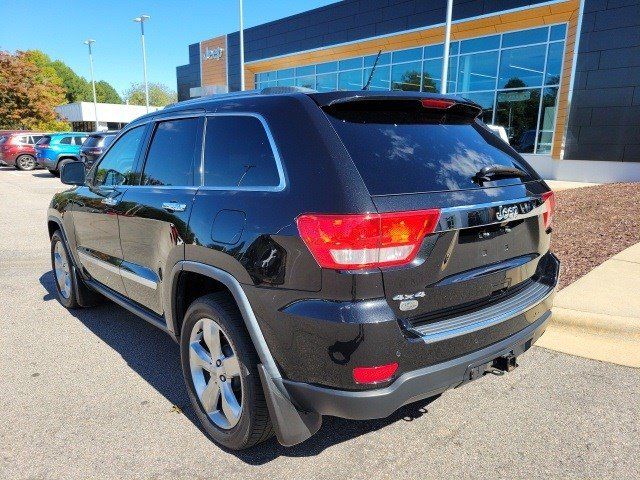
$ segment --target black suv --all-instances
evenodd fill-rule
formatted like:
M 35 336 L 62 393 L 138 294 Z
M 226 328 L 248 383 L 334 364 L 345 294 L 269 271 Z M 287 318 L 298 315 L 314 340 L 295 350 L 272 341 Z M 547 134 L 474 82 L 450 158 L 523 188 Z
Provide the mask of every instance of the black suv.
M 102 132 L 91 133 L 86 140 L 85 140 L 80 149 L 80 158 L 85 164 L 86 169 L 91 168 L 95 162 L 115 138 L 118 132 L 116 131 L 106 131 Z
M 53 197 L 48 214 L 51 255 L 60 302 L 68 308 L 93 305 L 103 295 L 170 334 L 180 345 L 183 374 L 192 404 L 205 430 L 216 441 L 234 450 L 249 447 L 275 434 L 284 446 L 302 442 L 319 430 L 323 414 L 359 420 L 386 417 L 404 404 L 431 397 L 490 372 L 508 371 L 516 367 L 516 357 L 529 348 L 545 330 L 558 276 L 559 261 L 549 251 L 554 195 L 527 163 L 477 119 L 481 108 L 460 97 L 414 93 L 346 92 L 316 93 L 274 88 L 256 92 L 222 95 L 187 101 L 140 118 L 125 127 L 87 175 L 80 161 L 64 166 L 62 182 L 78 186 Z

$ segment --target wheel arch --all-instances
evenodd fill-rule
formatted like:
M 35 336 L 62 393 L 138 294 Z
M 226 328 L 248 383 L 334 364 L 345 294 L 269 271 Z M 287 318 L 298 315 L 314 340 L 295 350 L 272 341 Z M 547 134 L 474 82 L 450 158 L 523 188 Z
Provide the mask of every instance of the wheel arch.
M 192 261 L 181 261 L 174 266 L 171 272 L 170 288 L 164 290 L 165 316 L 167 327 L 177 339 L 180 334 L 179 327 L 181 323 L 180 313 L 181 309 L 178 299 L 180 277 L 185 273 L 194 273 L 209 278 L 225 287 L 233 297 L 239 309 L 250 337 L 255 347 L 261 362 L 271 377 L 279 379 L 281 376 L 269 349 L 248 299 L 238 280 L 229 273 L 216 267 Z

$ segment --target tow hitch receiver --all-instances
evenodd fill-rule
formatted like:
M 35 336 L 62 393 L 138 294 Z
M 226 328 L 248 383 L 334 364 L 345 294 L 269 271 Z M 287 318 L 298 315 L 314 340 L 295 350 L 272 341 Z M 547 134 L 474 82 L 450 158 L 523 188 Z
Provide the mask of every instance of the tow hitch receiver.
M 492 365 L 495 369 L 506 372 L 510 372 L 515 369 L 518 365 L 516 362 L 516 356 L 511 353 L 507 355 L 501 356 L 495 359 L 494 360 Z

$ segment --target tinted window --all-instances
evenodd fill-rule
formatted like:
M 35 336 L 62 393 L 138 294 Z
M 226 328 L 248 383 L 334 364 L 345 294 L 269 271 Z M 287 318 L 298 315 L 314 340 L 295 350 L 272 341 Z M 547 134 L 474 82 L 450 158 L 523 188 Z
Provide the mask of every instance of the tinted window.
M 273 187 L 278 185 L 280 181 L 273 150 L 263 126 L 258 118 L 247 116 L 219 116 L 207 118 L 205 149 L 205 185 L 219 187 Z
M 136 179 L 133 171 L 136 155 L 145 130 L 145 126 L 140 126 L 132 129 L 125 133 L 102 158 L 97 167 L 94 179 L 94 185 L 112 186 L 125 184 L 128 185 L 134 184 Z
M 507 47 L 547 42 L 548 28 L 543 26 L 542 28 L 526 30 L 507 34 L 504 34 L 503 39 L 502 48 Z
M 193 185 L 194 169 L 194 158 L 199 137 L 199 125 L 202 119 L 196 118 L 190 118 L 161 122 L 157 124 L 145 164 L 142 184 L 149 185 L 165 185 L 188 186 Z
M 83 147 L 98 147 L 102 145 L 102 142 L 103 136 L 93 135 L 88 137 L 86 141 L 84 142 Z
M 458 82 L 458 91 L 464 92 L 478 90 L 491 90 L 495 88 L 495 84 L 498 56 L 498 51 L 461 56 L 459 61 Z
M 51 142 L 51 137 L 47 135 L 45 136 L 43 136 L 37 143 L 38 145 L 49 144 L 50 140 Z
M 71 137 L 64 137 L 58 142 L 61 144 L 69 145 L 72 143 L 71 139 L 72 141 Z
M 74 141 L 75 145 L 82 145 L 87 138 L 86 136 L 81 136 L 83 137 L 76 137 L 74 138 L 75 142 Z
M 477 122 L 441 123 L 439 117 L 432 120 L 423 119 L 419 113 L 413 114 L 397 110 L 381 110 L 373 113 L 359 112 L 329 117 L 359 171 L 370 193 L 376 195 L 442 191 L 452 191 L 479 188 L 472 178 L 484 166 L 495 165 L 520 166 L 518 159 L 511 155 L 506 144 Z M 516 178 L 496 181 L 501 185 L 517 184 L 522 181 Z
M 40 141 L 43 137 L 42 135 L 36 135 L 31 137 L 32 139 L 31 143 L 34 144 Z
M 537 45 L 533 46 L 523 47 L 504 50 L 501 55 L 500 68 L 500 75 L 498 85 L 501 88 L 514 88 L 538 85 L 542 85 L 542 79 L 545 61 L 546 45 Z

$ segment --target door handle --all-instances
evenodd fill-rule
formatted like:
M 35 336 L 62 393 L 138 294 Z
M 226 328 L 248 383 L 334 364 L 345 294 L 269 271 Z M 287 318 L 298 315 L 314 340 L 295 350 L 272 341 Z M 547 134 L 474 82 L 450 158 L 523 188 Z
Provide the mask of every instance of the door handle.
M 162 208 L 168 211 L 173 212 L 182 212 L 186 210 L 187 205 L 182 203 L 172 202 L 166 202 L 162 204 Z
M 119 199 L 114 197 L 106 197 L 101 200 L 101 203 L 106 205 L 109 206 L 115 206 L 119 203 Z

